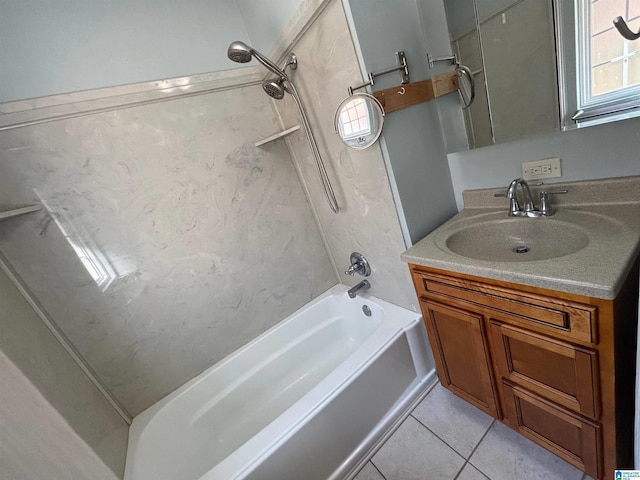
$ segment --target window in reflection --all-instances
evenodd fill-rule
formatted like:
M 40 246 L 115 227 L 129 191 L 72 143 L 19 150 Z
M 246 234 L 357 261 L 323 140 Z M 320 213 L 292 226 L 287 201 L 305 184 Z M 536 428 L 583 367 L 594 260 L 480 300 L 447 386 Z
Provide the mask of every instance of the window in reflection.
M 41 203 L 45 208 L 87 272 L 103 293 L 114 287 L 123 279 L 136 271 L 136 267 L 132 265 L 126 265 L 117 271 L 113 264 L 102 250 L 96 244 L 89 232 L 81 225 L 74 224 L 62 208 L 54 208 L 45 200 L 39 192 L 34 190 Z
M 369 135 L 371 132 L 371 128 L 367 108 L 363 99 L 357 98 L 345 105 L 340 115 L 340 119 L 345 139 Z
M 612 20 L 617 16 L 622 16 L 632 30 L 637 31 L 640 27 L 640 3 L 635 0 L 579 0 L 578 19 L 578 58 L 583 67 L 579 69 L 581 77 L 578 81 L 579 97 L 579 112 L 574 118 L 579 121 L 585 119 L 627 111 L 640 106 L 640 41 L 629 41 L 622 37 L 614 26 Z

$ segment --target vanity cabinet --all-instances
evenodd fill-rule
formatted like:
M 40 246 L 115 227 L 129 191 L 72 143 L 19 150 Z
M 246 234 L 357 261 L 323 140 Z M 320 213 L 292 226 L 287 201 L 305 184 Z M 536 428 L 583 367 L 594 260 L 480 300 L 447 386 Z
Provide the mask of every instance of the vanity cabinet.
M 637 324 L 638 266 L 633 267 L 616 300 L 606 300 L 481 278 L 415 265 L 409 266 L 420 303 L 439 378 L 443 386 L 596 479 L 609 478 L 616 468 L 633 468 L 633 425 L 635 377 L 635 347 Z
M 428 316 L 424 315 L 425 322 L 432 345 L 433 350 L 439 352 L 435 359 L 439 376 L 442 384 L 453 392 L 487 413 L 495 417 L 498 413 L 492 383 L 487 339 L 483 333 L 483 319 L 480 315 L 446 305 L 424 300 L 422 309 L 428 311 Z

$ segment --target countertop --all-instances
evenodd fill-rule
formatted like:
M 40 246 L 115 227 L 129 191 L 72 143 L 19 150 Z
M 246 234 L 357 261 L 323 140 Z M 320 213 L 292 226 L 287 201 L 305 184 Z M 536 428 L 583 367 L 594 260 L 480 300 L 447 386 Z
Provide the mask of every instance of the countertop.
M 506 189 L 502 188 L 468 191 L 464 193 L 465 209 L 403 253 L 401 257 L 405 262 L 481 277 L 604 299 L 614 299 L 617 295 L 640 252 L 640 176 L 611 179 L 561 183 L 532 188 L 536 200 L 538 189 L 569 189 L 569 194 L 551 197 L 556 214 L 550 217 L 532 218 L 517 218 L 511 221 L 538 222 L 562 222 L 577 218 L 586 218 L 592 225 L 586 224 L 589 240 L 587 245 L 575 253 L 547 260 L 525 261 L 491 261 L 474 259 L 451 252 L 446 246 L 445 239 L 463 226 L 478 221 L 508 218 L 508 201 L 504 198 L 495 198 L 494 193 L 504 193 Z

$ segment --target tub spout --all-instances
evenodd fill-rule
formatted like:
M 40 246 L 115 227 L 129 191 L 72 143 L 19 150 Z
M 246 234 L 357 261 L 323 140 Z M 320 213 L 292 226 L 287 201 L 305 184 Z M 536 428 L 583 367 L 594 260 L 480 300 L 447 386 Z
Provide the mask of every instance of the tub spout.
M 358 292 L 362 291 L 367 290 L 371 287 L 370 283 L 368 280 L 364 280 L 359 283 L 347 291 L 350 298 L 355 298 Z

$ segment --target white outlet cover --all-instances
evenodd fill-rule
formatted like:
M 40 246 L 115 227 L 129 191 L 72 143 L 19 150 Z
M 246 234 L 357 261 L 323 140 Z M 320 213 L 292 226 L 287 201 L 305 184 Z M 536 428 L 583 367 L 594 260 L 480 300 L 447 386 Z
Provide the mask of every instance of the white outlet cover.
M 562 173 L 561 169 L 560 158 L 554 157 L 522 163 L 522 177 L 526 180 L 535 180 L 561 177 Z

